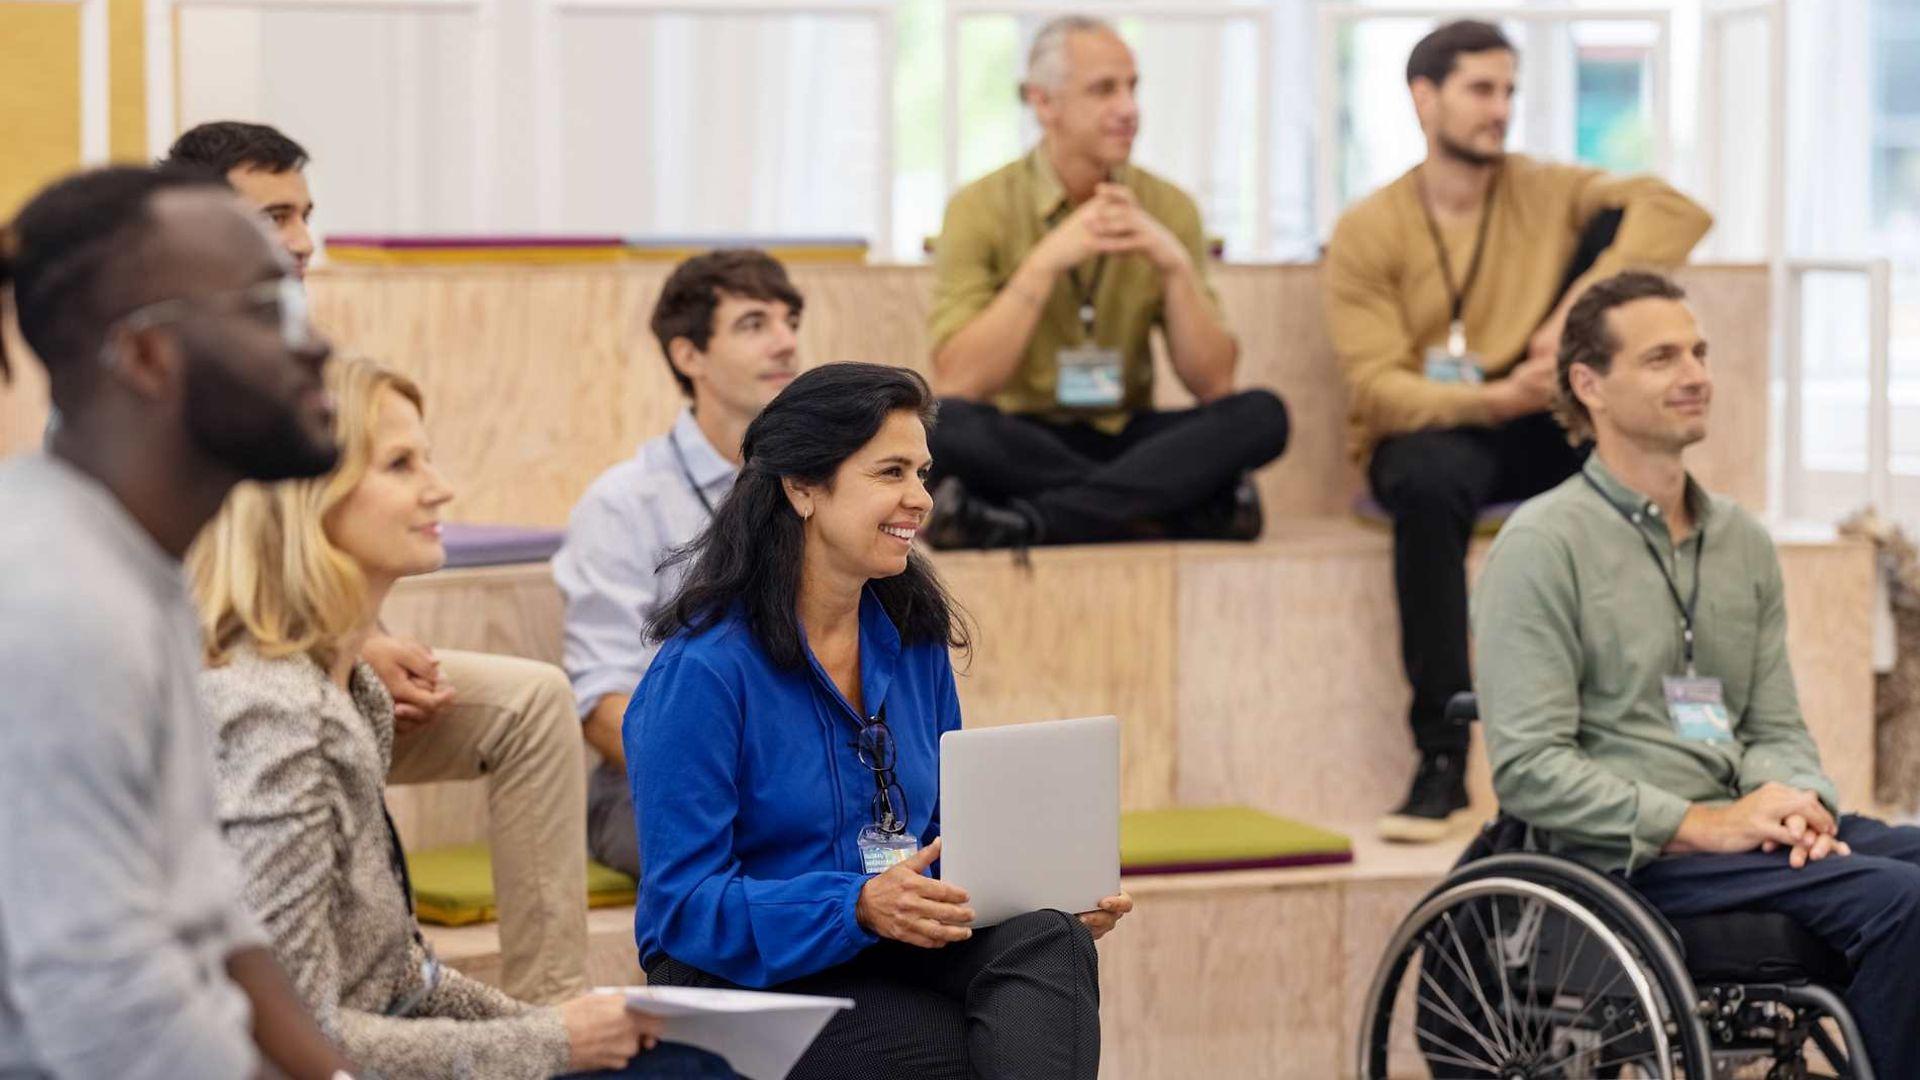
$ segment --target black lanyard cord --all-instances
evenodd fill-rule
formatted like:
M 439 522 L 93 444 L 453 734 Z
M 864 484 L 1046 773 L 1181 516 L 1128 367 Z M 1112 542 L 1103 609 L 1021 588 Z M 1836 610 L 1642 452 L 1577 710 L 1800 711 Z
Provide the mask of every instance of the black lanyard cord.
M 707 495 L 693 475 L 687 460 L 679 444 L 676 434 L 670 431 L 668 435 L 668 441 L 678 464 L 679 469 L 688 487 L 699 501 L 710 519 L 715 516 L 715 510 Z
M 1694 538 L 1696 571 L 1689 599 L 1683 602 L 1676 581 L 1654 544 L 1634 519 L 1632 514 L 1608 496 L 1592 476 L 1583 470 L 1581 475 L 1590 487 L 1632 527 L 1660 571 L 1671 597 L 1683 620 L 1684 659 L 1688 676 L 1694 675 L 1695 620 L 1703 576 L 1704 525 L 1697 526 Z
M 1082 324 L 1086 340 L 1090 344 L 1094 343 L 1095 315 L 1095 296 L 1104 275 L 1108 257 L 1103 254 L 1096 259 L 1090 282 L 1083 286 L 1077 267 L 1069 271 L 1069 279 L 1079 299 L 1078 314 Z
M 1444 239 L 1428 202 L 1423 172 L 1417 176 L 1419 199 L 1423 215 L 1436 250 L 1444 284 L 1448 292 L 1450 308 L 1450 334 L 1461 333 L 1465 302 L 1478 276 L 1485 248 L 1499 172 L 1495 171 L 1489 180 L 1479 220 L 1474 250 L 1464 280 L 1456 287 Z M 1450 336 L 1450 352 L 1453 340 Z

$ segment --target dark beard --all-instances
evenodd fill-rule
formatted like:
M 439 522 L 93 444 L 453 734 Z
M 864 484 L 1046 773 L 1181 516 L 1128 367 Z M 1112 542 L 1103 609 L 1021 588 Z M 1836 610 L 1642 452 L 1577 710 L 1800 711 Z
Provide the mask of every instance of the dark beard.
M 188 365 L 185 387 L 185 417 L 190 437 L 199 450 L 248 479 L 267 482 L 318 477 L 332 470 L 339 461 L 339 449 L 330 438 L 318 444 L 305 432 L 294 409 L 269 399 L 234 376 L 219 362 L 195 358 Z
M 1469 166 L 1480 167 L 1491 167 L 1499 164 L 1504 159 L 1504 150 L 1489 154 L 1481 153 L 1451 139 L 1443 133 L 1437 137 L 1437 144 L 1441 153 Z

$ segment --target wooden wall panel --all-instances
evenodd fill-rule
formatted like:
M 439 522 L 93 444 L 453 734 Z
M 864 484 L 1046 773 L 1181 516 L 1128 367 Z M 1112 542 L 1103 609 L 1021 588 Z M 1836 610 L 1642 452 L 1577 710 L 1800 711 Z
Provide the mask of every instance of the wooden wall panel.
M 976 646 L 971 662 L 956 658 L 957 680 L 967 724 L 979 726 L 1106 714 L 1118 715 L 1122 724 L 1122 803 L 1128 810 L 1168 806 L 1174 801 L 1175 642 L 1173 549 L 1165 544 L 1126 548 L 1068 548 L 1034 551 L 1030 568 L 1019 567 L 1006 553 L 949 553 L 938 556 L 936 566 L 952 592 L 976 623 Z
M 1863 541 L 1803 542 L 1788 540 L 1779 545 L 1787 601 L 1789 650 L 1803 713 L 1821 753 L 1822 765 L 1836 784 L 1847 809 L 1873 810 L 1873 783 L 1876 749 L 1873 716 L 1874 693 L 1872 611 L 1877 563 L 1873 548 Z
M 580 267 L 345 267 L 315 272 L 313 284 L 317 317 L 343 351 L 377 356 L 423 379 L 437 452 L 462 494 L 449 511 L 456 519 L 560 525 L 590 479 L 667 426 L 682 402 L 645 322 L 668 267 L 618 264 Z M 1242 342 L 1241 385 L 1272 388 L 1288 401 L 1294 424 L 1288 454 L 1259 478 L 1270 516 L 1281 519 L 1344 513 L 1361 479 L 1346 455 L 1344 392 L 1320 314 L 1318 268 L 1312 265 L 1228 265 L 1214 270 L 1226 315 Z M 1756 267 L 1693 267 L 1682 274 L 1715 347 L 1716 433 L 1694 456 L 1702 481 L 1757 508 L 1764 498 L 1767 411 L 1766 274 Z M 809 299 L 801 344 L 804 363 L 862 359 L 927 368 L 925 320 L 931 271 L 919 266 L 797 266 L 793 278 Z M 1168 376 L 1162 378 L 1162 401 L 1171 406 L 1188 400 Z

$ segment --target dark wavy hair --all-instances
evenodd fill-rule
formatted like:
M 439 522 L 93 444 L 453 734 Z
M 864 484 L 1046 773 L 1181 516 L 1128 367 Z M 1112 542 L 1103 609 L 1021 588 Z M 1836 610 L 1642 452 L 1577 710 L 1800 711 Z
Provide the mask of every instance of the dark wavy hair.
M 1571 368 L 1577 364 L 1587 366 L 1599 375 L 1606 375 L 1622 344 L 1609 325 L 1609 312 L 1637 300 L 1653 298 L 1683 302 L 1688 298 L 1683 288 L 1665 276 L 1647 271 L 1628 270 L 1597 282 L 1585 289 L 1570 309 L 1564 324 L 1557 360 L 1557 394 L 1552 411 L 1575 444 L 1593 439 L 1592 416 L 1571 388 Z
M 690 544 L 671 554 L 661 567 L 691 563 L 681 587 L 649 620 L 646 633 L 656 643 L 679 633 L 706 630 L 737 607 L 743 610 L 752 634 L 779 667 L 801 670 L 806 664 L 806 649 L 797 611 L 804 547 L 803 524 L 782 487 L 784 478 L 829 488 L 840 465 L 876 436 L 889 414 L 911 410 L 930 429 L 936 420 L 935 400 L 924 377 L 908 369 L 868 363 L 833 363 L 806 371 L 785 388 L 747 428 L 742 448 L 743 468 L 707 529 Z M 868 583 L 906 645 L 934 641 L 965 651 L 972 646 L 968 620 L 923 556 L 912 550 L 904 573 Z

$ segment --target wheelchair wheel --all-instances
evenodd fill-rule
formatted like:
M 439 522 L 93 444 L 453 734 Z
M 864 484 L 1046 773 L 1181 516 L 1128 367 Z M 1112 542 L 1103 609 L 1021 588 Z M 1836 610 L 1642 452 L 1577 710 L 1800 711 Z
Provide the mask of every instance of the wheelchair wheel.
M 1394 933 L 1367 998 L 1360 1030 L 1358 1075 L 1369 1080 L 1411 1077 L 1520 1079 L 1589 1077 L 1680 1078 L 1712 1076 L 1706 1031 L 1693 1012 L 1697 997 L 1677 949 L 1665 930 L 1625 889 L 1583 866 L 1548 856 L 1517 854 L 1483 858 L 1457 872 L 1419 904 Z

